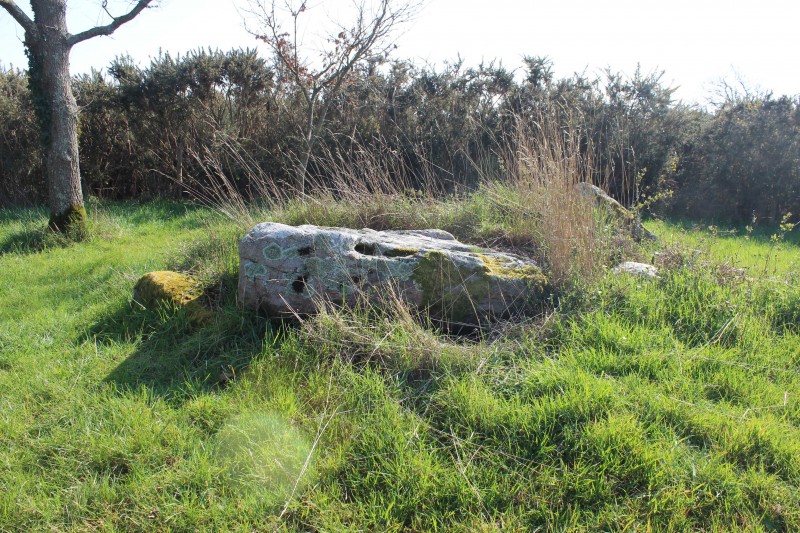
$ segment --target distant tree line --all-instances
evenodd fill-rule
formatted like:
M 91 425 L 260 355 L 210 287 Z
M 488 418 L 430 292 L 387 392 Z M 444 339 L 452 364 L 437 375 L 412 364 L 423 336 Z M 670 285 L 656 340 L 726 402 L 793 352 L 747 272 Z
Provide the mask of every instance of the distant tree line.
M 600 184 L 626 204 L 647 202 L 660 211 L 695 217 L 748 221 L 754 218 L 776 222 L 788 212 L 800 213 L 800 101 L 796 98 L 755 95 L 729 95 L 710 112 L 674 101 L 672 89 L 662 83 L 660 74 L 636 71 L 631 77 L 609 71 L 593 78 L 582 74 L 556 80 L 548 58 L 528 57 L 522 78 L 493 62 L 468 68 L 459 61 L 437 68 L 379 59 L 361 64 L 350 72 L 341 92 L 331 101 L 315 153 L 357 162 L 359 150 L 378 150 L 395 154 L 407 175 L 438 179 L 442 190 L 474 189 L 484 176 L 503 177 L 505 155 L 521 143 L 519 123 L 550 119 L 592 155 Z M 79 137 L 83 191 L 101 198 L 118 199 L 163 197 L 178 198 L 210 178 L 209 161 L 244 195 L 255 195 L 254 170 L 276 184 L 291 183 L 304 145 L 302 95 L 295 83 L 253 50 L 197 51 L 177 58 L 165 53 L 141 68 L 126 56 L 115 59 L 104 75 L 97 72 L 72 78 L 80 113 Z M 43 203 L 45 193 L 39 135 L 25 72 L 0 70 L 0 206 Z M 330 169 L 313 157 L 307 168 L 317 184 L 327 182 Z

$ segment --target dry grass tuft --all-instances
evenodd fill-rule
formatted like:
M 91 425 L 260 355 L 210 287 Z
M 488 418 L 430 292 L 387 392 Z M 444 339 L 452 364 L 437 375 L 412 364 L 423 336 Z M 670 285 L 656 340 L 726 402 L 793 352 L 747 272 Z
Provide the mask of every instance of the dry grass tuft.
M 483 173 L 483 182 L 477 191 L 453 193 L 449 177 L 420 156 L 421 166 L 410 168 L 404 156 L 378 141 L 378 148 L 365 146 L 350 138 L 315 155 L 310 165 L 316 178 L 309 181 L 306 194 L 298 195 L 274 182 L 233 142 L 226 145 L 239 168 L 245 169 L 248 188 L 243 194 L 239 186 L 222 172 L 223 166 L 213 160 L 196 158 L 206 173 L 194 193 L 197 198 L 232 220 L 242 232 L 267 219 L 295 225 L 306 224 L 374 229 L 378 230 L 439 228 L 449 231 L 465 242 L 515 252 L 535 259 L 548 270 L 551 281 L 555 286 L 596 277 L 610 257 L 613 249 L 622 249 L 608 219 L 599 216 L 592 200 L 578 193 L 577 184 L 585 181 L 597 183 L 602 175 L 594 161 L 593 150 L 585 132 L 562 129 L 555 117 L 543 116 L 537 121 L 519 119 L 514 147 L 499 147 L 494 157 L 502 162 L 491 174 Z M 476 172 L 492 166 L 474 162 Z
M 553 281 L 557 286 L 577 277 L 594 278 L 601 269 L 606 247 L 603 243 L 606 238 L 592 200 L 579 193 L 577 185 L 582 182 L 595 182 L 600 174 L 594 163 L 591 146 L 581 148 L 586 138 L 575 131 L 564 131 L 552 118 L 542 117 L 537 121 L 518 121 L 517 149 L 506 157 L 506 163 L 509 173 L 506 189 L 498 192 L 497 187 L 490 187 L 496 197 L 513 204 L 515 219 L 510 226 L 510 238 L 517 241 L 529 240 L 538 244 Z

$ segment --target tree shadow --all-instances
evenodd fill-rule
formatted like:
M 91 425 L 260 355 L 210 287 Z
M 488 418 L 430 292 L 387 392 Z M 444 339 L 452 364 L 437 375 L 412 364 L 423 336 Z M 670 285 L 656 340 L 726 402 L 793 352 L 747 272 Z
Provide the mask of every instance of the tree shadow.
M 0 255 L 12 254 L 21 255 L 29 255 L 51 249 L 66 248 L 73 245 L 82 240 L 81 236 L 75 235 L 58 233 L 47 228 L 46 225 L 35 227 L 25 227 L 19 231 L 8 234 L 0 239 Z
M 23 229 L 23 230 L 4 236 L 0 241 L 0 255 L 11 254 L 25 255 L 35 253 L 41 251 L 45 248 L 44 237 L 41 231 L 30 229 Z
M 173 224 L 177 223 L 180 228 L 189 229 L 201 227 L 204 219 L 208 214 L 208 209 L 202 206 L 188 202 L 159 199 L 144 201 L 133 201 L 111 202 L 103 205 L 103 210 L 110 216 L 124 216 L 126 222 L 136 227 L 156 221 L 164 221 Z
M 88 328 L 84 336 L 102 346 L 133 344 L 136 348 L 106 376 L 105 381 L 114 384 L 122 390 L 137 390 L 144 387 L 154 395 L 177 401 L 187 397 L 187 393 L 223 389 L 236 374 L 247 369 L 253 359 L 263 351 L 265 334 L 269 334 L 271 326 L 267 318 L 237 308 L 230 292 L 222 290 L 216 303 L 212 303 L 213 317 L 209 323 L 195 324 L 184 310 L 165 307 L 154 310 L 145 309 L 136 301 L 127 302 Z M 223 289 L 231 281 L 227 279 L 220 282 Z

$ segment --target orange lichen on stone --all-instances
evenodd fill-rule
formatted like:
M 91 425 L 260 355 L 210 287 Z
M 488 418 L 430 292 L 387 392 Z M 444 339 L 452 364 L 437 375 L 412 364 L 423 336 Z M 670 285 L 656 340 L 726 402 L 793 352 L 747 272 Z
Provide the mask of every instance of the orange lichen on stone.
M 211 311 L 202 303 L 203 289 L 201 284 L 191 276 L 171 271 L 155 271 L 144 275 L 139 279 L 134 288 L 134 299 L 146 308 L 153 309 L 165 305 L 184 309 L 193 322 L 202 323 L 211 319 Z

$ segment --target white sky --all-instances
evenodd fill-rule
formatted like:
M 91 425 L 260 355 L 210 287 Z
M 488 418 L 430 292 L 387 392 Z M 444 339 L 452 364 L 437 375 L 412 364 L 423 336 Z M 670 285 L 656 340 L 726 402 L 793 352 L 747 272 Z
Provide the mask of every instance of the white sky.
M 483 60 L 499 59 L 508 69 L 520 68 L 522 55 L 547 55 L 553 60 L 557 77 L 569 76 L 574 72 L 598 73 L 605 67 L 632 75 L 638 62 L 644 71 L 665 70 L 663 82 L 680 87 L 675 96 L 689 102 L 705 103 L 719 79 L 741 77 L 750 86 L 772 91 L 776 94 L 800 94 L 800 70 L 797 57 L 800 50 L 800 2 L 796 0 L 659 0 L 553 0 L 546 2 L 515 0 L 429 0 L 416 19 L 399 38 L 394 57 L 435 64 L 461 56 L 469 67 Z M 158 7 L 147 11 L 109 37 L 92 39 L 76 46 L 71 55 L 73 73 L 88 72 L 91 67 L 105 68 L 115 56 L 128 53 L 143 66 L 161 49 L 174 55 L 201 47 L 226 49 L 257 46 L 255 39 L 243 30 L 242 16 L 233 4 L 242 5 L 244 0 L 160 0 Z M 22 44 L 23 32 L 8 14 L 0 9 L 0 64 L 26 67 Z M 105 23 L 99 0 L 69 0 L 69 29 L 74 34 L 98 23 Z M 308 18 L 323 11 L 334 16 L 352 0 L 309 0 Z M 127 10 L 130 1 L 110 0 L 111 10 L 117 15 Z M 23 9 L 30 10 L 25 0 L 16 0 Z

